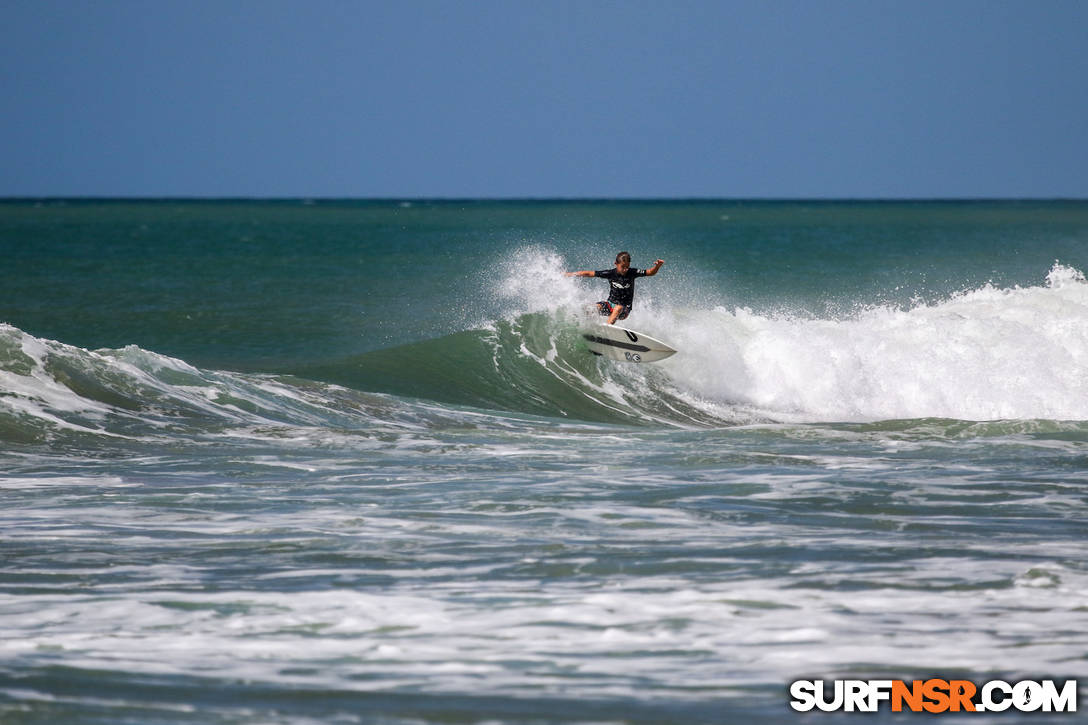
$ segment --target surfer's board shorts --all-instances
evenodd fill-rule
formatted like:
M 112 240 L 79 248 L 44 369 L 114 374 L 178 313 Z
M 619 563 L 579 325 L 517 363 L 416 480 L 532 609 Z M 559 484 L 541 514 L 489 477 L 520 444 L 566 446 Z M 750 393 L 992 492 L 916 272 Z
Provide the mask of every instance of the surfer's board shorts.
M 606 301 L 599 301 L 597 304 L 597 308 L 600 315 L 605 316 L 610 316 L 617 306 L 622 310 L 617 319 L 622 320 L 626 319 L 630 313 L 632 308 L 628 305 L 616 305 L 613 303 Z

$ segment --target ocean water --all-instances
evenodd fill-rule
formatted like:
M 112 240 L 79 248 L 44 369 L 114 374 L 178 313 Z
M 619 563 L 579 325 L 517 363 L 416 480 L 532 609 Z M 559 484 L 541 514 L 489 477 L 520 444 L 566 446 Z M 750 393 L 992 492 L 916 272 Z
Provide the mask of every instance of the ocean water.
M 899 717 L 793 712 L 788 684 L 797 679 L 1079 679 L 1082 703 L 1088 690 L 1088 202 L 953 202 L 13 201 L 0 202 L 0 723 L 695 723 L 900 721 Z M 664 257 L 660 274 L 639 281 L 630 326 L 666 340 L 681 352 L 656 365 L 620 364 L 591 356 L 580 343 L 584 306 L 606 296 L 604 281 L 562 277 L 563 270 L 607 268 L 621 248 L 642 268 Z M 1075 722 L 1079 715 L 965 715 L 972 722 Z

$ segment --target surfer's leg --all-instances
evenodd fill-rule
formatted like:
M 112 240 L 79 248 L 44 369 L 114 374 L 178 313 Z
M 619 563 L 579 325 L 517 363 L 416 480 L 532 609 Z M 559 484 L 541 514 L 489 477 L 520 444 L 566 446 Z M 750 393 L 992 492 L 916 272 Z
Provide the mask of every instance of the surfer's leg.
M 620 316 L 621 312 L 627 309 L 625 306 L 619 305 L 614 305 L 608 319 L 607 324 L 614 324 Z

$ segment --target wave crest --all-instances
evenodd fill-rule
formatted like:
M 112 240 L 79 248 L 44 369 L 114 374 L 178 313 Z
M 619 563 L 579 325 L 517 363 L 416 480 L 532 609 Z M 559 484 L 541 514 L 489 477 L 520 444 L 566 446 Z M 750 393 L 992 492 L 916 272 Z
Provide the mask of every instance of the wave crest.
M 999 289 L 990 285 L 961 293 L 945 301 L 903 309 L 883 306 L 861 309 L 847 319 L 803 319 L 790 315 L 759 315 L 747 309 L 716 309 L 701 320 L 677 320 L 680 354 L 669 371 L 677 386 L 708 401 L 744 404 L 776 420 L 857 422 L 896 419 L 943 418 L 966 420 L 1027 419 L 1088 420 L 1088 283 L 1079 271 L 1055 263 L 1044 286 Z

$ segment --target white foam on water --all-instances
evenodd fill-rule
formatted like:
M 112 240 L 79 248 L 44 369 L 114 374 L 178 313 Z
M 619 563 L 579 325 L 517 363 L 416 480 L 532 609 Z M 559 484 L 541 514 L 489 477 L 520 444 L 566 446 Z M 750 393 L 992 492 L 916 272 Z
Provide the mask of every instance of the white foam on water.
M 722 307 L 698 315 L 682 310 L 659 311 L 657 325 L 664 328 L 681 353 L 660 364 L 679 392 L 696 405 L 739 406 L 759 411 L 773 419 L 792 422 L 844 421 L 857 422 L 898 419 L 943 418 L 978 421 L 1020 419 L 1088 420 L 1088 284 L 1079 271 L 1055 263 L 1044 286 L 1002 289 L 987 285 L 940 302 L 903 309 L 884 306 L 864 308 L 844 319 L 810 319 L 791 314 L 759 314 L 744 308 L 730 310 Z
M 107 597 L 61 595 L 0 596 L 0 610 L 10 636 L 0 642 L 0 654 L 6 661 L 27 664 L 60 660 L 70 667 L 118 669 L 149 674 L 198 674 L 269 682 L 320 685 L 346 690 L 381 690 L 425 686 L 432 692 L 550 693 L 577 696 L 698 698 L 736 685 L 786 682 L 797 676 L 836 672 L 874 662 L 903 671 L 1000 671 L 1009 667 L 1008 648 L 1016 647 L 1015 670 L 1047 673 L 1059 662 L 1077 662 L 1088 640 L 1069 617 L 1088 592 L 1085 575 L 1054 564 L 1044 572 L 1019 570 L 1014 561 L 995 561 L 990 576 L 996 580 L 1014 579 L 1017 585 L 942 591 L 939 583 L 974 574 L 977 561 L 937 558 L 917 561 L 913 569 L 859 577 L 870 585 L 858 591 L 835 587 L 834 574 L 824 570 L 787 579 L 696 584 L 669 578 L 618 579 L 602 587 L 474 579 L 473 572 L 462 572 L 463 581 L 434 581 L 419 589 L 404 586 L 382 591 L 351 590 L 274 592 L 250 591 L 225 592 L 157 591 Z M 1035 616 L 1000 616 L 1030 609 Z M 857 573 L 843 572 L 842 580 L 859 579 Z
M 105 432 L 95 426 L 111 411 L 110 406 L 83 398 L 49 374 L 45 368 L 46 359 L 54 352 L 50 343 L 26 334 L 10 325 L 0 323 L 0 333 L 9 355 L 22 357 L 8 369 L 0 368 L 0 404 L 16 416 L 41 420 L 58 428 L 79 431 Z M 85 419 L 80 422 L 72 422 L 66 414 L 77 413 Z
M 1083 607 L 1088 588 L 1081 538 L 952 535 L 958 525 L 986 529 L 971 516 L 988 504 L 973 501 L 976 471 L 964 469 L 962 481 L 905 482 L 904 461 L 877 460 L 899 478 L 879 484 L 857 457 L 815 451 L 790 472 L 701 464 L 680 480 L 660 467 L 644 467 L 628 454 L 670 455 L 653 440 L 698 440 L 690 431 L 608 435 L 598 429 L 572 448 L 560 433 L 518 439 L 526 455 L 551 455 L 552 467 L 536 475 L 517 465 L 495 473 L 487 450 L 448 450 L 396 470 L 383 458 L 352 463 L 358 479 L 287 480 L 275 485 L 237 484 L 208 502 L 167 502 L 168 488 L 120 506 L 88 498 L 77 505 L 47 497 L 3 522 L 11 540 L 28 551 L 56 549 L 55 560 L 108 546 L 109 557 L 72 558 L 60 572 L 29 565 L 20 573 L 43 580 L 24 592 L 0 595 L 0 658 L 18 668 L 69 667 L 153 675 L 207 677 L 338 691 L 406 691 L 522 697 L 621 698 L 656 702 L 728 697 L 739 688 L 781 687 L 793 679 L 843 672 L 916 674 L 1020 672 L 1027 677 L 1079 667 L 1087 640 Z M 998 524 L 1079 503 L 1079 488 L 1042 494 L 1026 483 L 1005 493 L 1019 497 Z M 894 499 L 896 505 L 867 514 L 825 503 L 815 520 L 793 510 L 809 496 L 848 502 L 856 493 Z M 900 494 L 950 503 L 956 511 L 916 515 Z M 782 514 L 764 521 L 733 518 L 776 509 Z M 922 537 L 902 530 L 913 525 L 942 530 Z M 866 439 L 857 433 L 830 431 L 854 444 Z M 920 459 L 918 476 L 925 479 L 933 460 Z M 864 475 L 848 483 L 839 478 L 853 469 Z

